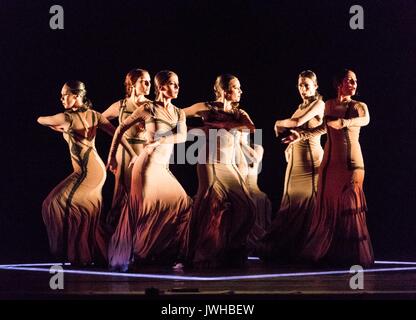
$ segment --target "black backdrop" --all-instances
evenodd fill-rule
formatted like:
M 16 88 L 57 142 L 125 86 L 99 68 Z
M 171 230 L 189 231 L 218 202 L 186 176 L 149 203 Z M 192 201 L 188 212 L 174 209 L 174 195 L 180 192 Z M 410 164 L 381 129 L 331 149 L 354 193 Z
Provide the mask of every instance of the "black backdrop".
M 147 68 L 153 76 L 159 70 L 170 69 L 179 73 L 181 89 L 176 105 L 184 108 L 195 102 L 212 99 L 212 85 L 216 75 L 227 72 L 237 74 L 243 86 L 242 106 L 249 112 L 257 127 L 263 129 L 264 161 L 258 184 L 269 195 L 276 210 L 282 194 L 285 164 L 282 145 L 274 138 L 273 125 L 276 119 L 290 116 L 299 101 L 296 85 L 298 72 L 312 68 L 318 75 L 321 93 L 327 98 L 332 97 L 331 76 L 336 68 L 349 67 L 356 71 L 359 81 L 359 98 L 369 105 L 371 123 L 361 131 L 361 143 L 366 165 L 365 191 L 369 207 L 368 222 L 377 258 L 416 257 L 415 243 L 416 239 L 414 141 L 415 73 L 416 1 L 281 1 L 263 0 L 199 1 L 195 0 L 155 1 L 28 1 L 4 1 L 0 3 L 1 49 L 0 55 L 1 85 L 1 165 L 0 260 L 26 260 L 47 257 L 47 239 L 41 216 L 41 203 L 51 189 L 72 172 L 67 147 L 61 135 L 37 124 L 36 116 L 53 114 L 62 110 L 59 100 L 61 87 L 68 79 L 79 79 L 87 84 L 88 94 L 98 111 L 103 111 L 109 104 L 123 96 L 122 82 L 127 71 L 135 67 Z M 174 165 L 172 170 L 191 196 L 196 192 L 196 176 L 194 167 Z M 351 30 L 349 26 L 349 9 L 354 3 L 364 7 L 364 30 Z M 49 29 L 50 7 L 59 3 L 64 9 L 64 30 Z M 97 138 L 97 148 L 102 157 L 106 159 L 110 138 L 101 133 Z M 105 210 L 111 201 L 113 179 L 110 173 L 104 189 Z

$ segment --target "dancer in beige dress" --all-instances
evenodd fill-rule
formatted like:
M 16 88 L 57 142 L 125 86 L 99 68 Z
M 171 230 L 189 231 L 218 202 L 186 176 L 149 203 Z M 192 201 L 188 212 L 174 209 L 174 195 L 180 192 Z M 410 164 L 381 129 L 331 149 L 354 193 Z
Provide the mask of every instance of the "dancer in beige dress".
M 179 90 L 179 83 L 177 75 L 171 71 L 161 71 L 155 77 L 156 99 L 154 103 L 147 103 L 136 109 L 118 128 L 114 137 L 109 159 L 110 169 L 117 167 L 115 155 L 119 140 L 126 130 L 139 121 L 145 122 L 146 131 L 150 142 L 134 164 L 132 171 L 131 186 L 128 204 L 129 208 L 132 237 L 132 244 L 129 250 L 115 238 L 116 234 L 112 238 L 109 251 L 111 268 L 125 270 L 133 263 L 138 266 L 145 264 L 171 264 L 182 259 L 186 242 L 187 230 L 192 208 L 192 202 L 182 187 L 169 170 L 169 161 L 173 151 L 174 144 L 185 142 L 187 134 L 186 120 L 184 112 L 172 104 L 171 100 L 177 98 Z
M 206 152 L 206 157 L 197 166 L 199 185 L 193 208 L 193 213 L 190 228 L 190 235 L 188 243 L 188 262 L 195 267 L 219 267 L 240 266 L 244 264 L 247 258 L 247 237 L 254 224 L 256 211 L 256 207 L 251 199 L 249 191 L 235 162 L 236 147 L 239 143 L 238 130 L 244 129 L 254 131 L 254 125 L 246 112 L 237 107 L 242 93 L 239 80 L 233 75 L 220 75 L 214 85 L 217 101 L 198 103 L 184 110 L 188 117 L 199 116 L 203 118 L 207 135 L 204 139 L 205 143 L 199 152 Z
M 310 216 L 315 206 L 318 178 L 318 171 L 323 155 L 323 150 L 320 143 L 320 134 L 308 140 L 291 143 L 285 151 L 287 163 L 283 195 L 280 208 L 265 236 L 259 244 L 258 253 L 263 260 L 274 262 L 286 262 L 296 260 L 298 257 L 309 228 Z M 277 136 L 285 130 L 297 128 L 316 128 L 322 123 L 324 110 L 324 102 L 317 91 L 318 87 L 317 78 L 314 72 L 307 70 L 299 74 L 298 81 L 298 90 L 303 101 L 290 118 L 283 120 L 277 120 L 275 124 L 275 131 Z
M 241 139 L 236 154 L 236 163 L 245 183 L 256 208 L 256 216 L 254 225 L 248 236 L 248 247 L 250 253 L 255 253 L 259 240 L 263 237 L 271 222 L 272 208 L 272 204 L 268 197 L 258 186 L 258 176 L 260 172 L 262 159 L 263 159 L 264 149 L 261 145 L 255 144 L 250 141 L 250 134 L 246 132 L 241 132 Z
M 151 84 L 151 80 L 148 71 L 141 69 L 133 69 L 127 73 L 124 84 L 125 88 L 125 98 L 114 103 L 101 114 L 110 120 L 118 117 L 119 125 L 133 113 L 136 108 L 151 101 L 144 96 L 149 95 Z M 124 148 L 120 145 L 117 150 L 116 157 L 119 167 L 115 175 L 115 183 L 111 209 L 107 215 L 106 221 L 111 235 L 114 231 L 120 219 L 128 219 L 128 212 L 122 212 L 123 208 L 127 208 L 126 204 L 129 192 L 131 180 L 131 168 L 129 165 L 131 158 Z M 137 155 L 143 150 L 146 140 L 146 136 L 143 123 L 139 122 L 127 130 L 124 135 L 127 140 Z M 120 227 L 118 231 L 124 234 L 129 234 Z M 126 222 L 120 224 L 127 226 Z
M 372 246 L 366 223 L 366 216 L 367 208 L 365 196 L 363 192 L 364 168 L 364 163 L 359 140 L 360 128 L 369 124 L 369 113 L 366 104 L 352 99 L 357 89 L 357 80 L 356 75 L 353 71 L 345 69 L 335 76 L 334 85 L 337 91 L 337 98 L 327 101 L 325 105 L 325 115 L 328 138 L 325 146 L 324 157 L 319 172 L 317 203 L 311 219 L 311 225 L 301 256 L 305 260 L 310 261 L 349 266 L 357 264 L 364 266 L 371 266 L 374 261 Z M 324 127 L 308 131 L 301 131 L 302 140 L 308 139 L 325 130 Z
M 112 135 L 116 129 L 101 114 L 91 109 L 91 104 L 87 98 L 85 86 L 81 81 L 69 81 L 63 87 L 61 93 L 61 100 L 66 111 L 53 116 L 39 117 L 37 122 L 56 131 L 61 132 L 68 144 L 74 172 L 57 186 L 52 191 L 44 201 L 42 207 L 42 214 L 47 230 L 51 252 L 61 259 L 68 259 L 71 264 L 85 266 L 93 263 L 103 263 L 106 259 L 106 244 L 99 231 L 98 224 L 102 201 L 101 190 L 106 177 L 105 167 L 98 154 L 95 147 L 95 139 L 97 128 L 100 128 Z M 122 144 L 127 148 L 129 153 L 134 157 L 134 152 L 123 138 Z

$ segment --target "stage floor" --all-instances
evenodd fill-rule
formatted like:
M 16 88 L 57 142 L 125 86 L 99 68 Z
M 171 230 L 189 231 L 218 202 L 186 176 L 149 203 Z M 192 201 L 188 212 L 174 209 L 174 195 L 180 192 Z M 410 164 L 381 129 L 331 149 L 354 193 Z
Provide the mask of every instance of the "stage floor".
M 103 269 L 86 268 L 86 269 L 73 268 L 68 264 L 63 265 L 58 263 L 6 264 L 0 265 L 0 299 L 75 299 L 171 299 L 233 298 L 244 299 L 324 299 L 416 299 L 416 262 L 406 261 L 377 261 L 372 268 L 364 269 L 362 273 L 351 273 L 349 269 L 309 268 L 302 266 L 266 266 L 256 258 L 250 258 L 246 268 L 235 270 L 197 271 L 177 270 L 162 268 L 144 268 L 135 273 L 113 273 Z M 61 266 L 64 272 L 62 282 L 58 280 L 59 273 L 49 273 L 52 265 Z M 350 283 L 360 284 L 357 276 L 363 275 L 362 289 L 351 289 Z M 50 281 L 56 286 L 63 285 L 63 289 L 51 289 Z

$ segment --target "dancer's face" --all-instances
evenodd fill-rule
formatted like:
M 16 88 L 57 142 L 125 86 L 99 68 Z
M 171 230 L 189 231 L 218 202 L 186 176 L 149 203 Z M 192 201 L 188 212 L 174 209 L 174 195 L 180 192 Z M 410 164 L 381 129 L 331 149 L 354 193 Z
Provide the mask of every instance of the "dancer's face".
M 238 79 L 234 78 L 230 81 L 228 91 L 225 92 L 225 97 L 228 101 L 235 102 L 239 102 L 241 98 L 242 92 L 240 83 Z
M 305 77 L 299 77 L 298 82 L 298 87 L 299 93 L 302 98 L 302 99 L 306 99 L 309 97 L 315 96 L 318 86 L 314 83 L 312 79 Z
M 178 97 L 179 89 L 179 81 L 177 76 L 176 75 L 172 75 L 169 79 L 169 80 L 166 84 L 162 86 L 161 91 L 166 98 L 174 99 Z
M 140 76 L 133 87 L 133 92 L 135 96 L 143 95 L 147 95 L 150 93 L 151 83 L 150 75 L 148 73 L 144 73 L 141 77 Z
M 346 96 L 351 96 L 355 95 L 357 88 L 357 79 L 355 73 L 351 71 L 348 71 L 347 75 L 345 77 L 342 82 L 340 86 L 340 91 L 341 95 Z
M 61 91 L 61 101 L 65 109 L 70 109 L 79 105 L 79 99 L 78 95 L 71 93 L 70 88 L 66 85 L 64 85 Z

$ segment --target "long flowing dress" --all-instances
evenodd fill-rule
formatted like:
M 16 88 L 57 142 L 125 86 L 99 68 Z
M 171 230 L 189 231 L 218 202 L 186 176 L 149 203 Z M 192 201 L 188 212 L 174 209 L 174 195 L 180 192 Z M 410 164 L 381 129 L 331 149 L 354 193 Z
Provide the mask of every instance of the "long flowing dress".
M 115 178 L 115 184 L 111 208 L 107 215 L 106 220 L 107 226 L 111 235 L 114 232 L 118 224 L 120 219 L 128 219 L 127 211 L 122 212 L 126 205 L 130 191 L 131 177 L 131 169 L 129 165 L 131 158 L 129 154 L 123 146 L 119 145 L 117 149 L 116 159 L 120 169 L 116 171 Z M 137 155 L 139 155 L 143 149 L 144 144 L 147 140 L 146 133 L 144 129 L 144 124 L 139 122 L 128 129 L 124 135 L 126 139 Z M 120 125 L 125 120 L 133 113 L 135 108 L 131 106 L 127 103 L 127 99 L 120 100 L 120 108 L 118 120 Z M 120 225 L 126 225 L 122 221 Z
M 344 128 L 339 130 L 326 126 L 328 137 L 325 147 L 324 156 L 319 172 L 317 203 L 311 219 L 311 225 L 306 242 L 301 254 L 302 258 L 311 261 L 350 266 L 356 264 L 368 266 L 373 263 L 374 257 L 370 238 L 366 223 L 366 216 L 367 208 L 365 196 L 363 192 L 364 168 L 364 162 L 359 141 L 360 127 L 368 124 L 369 118 L 366 105 L 356 101 L 340 104 L 333 100 L 326 102 L 325 119 L 341 118 Z
M 65 116 L 70 124 L 68 129 L 63 135 L 68 144 L 73 168 L 73 173 L 52 190 L 42 204 L 42 215 L 47 231 L 51 253 L 62 259 L 68 259 L 73 265 L 88 265 L 94 262 L 103 262 L 106 258 L 106 244 L 98 233 L 98 226 L 102 200 L 101 190 L 106 178 L 105 166 L 99 156 L 95 147 L 95 139 L 97 127 L 101 125 L 111 125 L 101 114 L 91 109 L 65 112 Z
M 113 235 L 109 249 L 110 267 L 119 268 L 126 270 L 129 264 L 141 265 L 146 264 L 170 264 L 183 258 L 185 247 L 189 222 L 192 209 L 192 201 L 180 184 L 169 170 L 169 161 L 172 154 L 174 145 L 166 143 L 158 146 L 151 152 L 144 151 L 139 156 L 132 169 L 130 195 L 127 203 L 129 214 L 128 226 L 124 228 L 131 234 L 128 244 L 122 243 L 117 239 L 118 231 Z M 164 136 L 179 126 L 185 126 L 185 113 L 176 107 L 166 108 L 149 103 L 145 108 L 139 108 L 121 124 L 121 127 L 129 127 L 138 121 L 146 121 L 146 130 L 151 136 L 155 133 Z
M 206 152 L 206 157 L 202 163 L 197 163 L 197 170 L 199 183 L 197 194 L 195 198 L 188 242 L 188 262 L 195 267 L 230 267 L 243 265 L 247 259 L 247 237 L 255 222 L 256 209 L 243 178 L 235 163 L 235 149 L 239 142 L 239 138 L 231 131 L 222 129 L 212 132 L 205 138 L 205 143 L 199 152 Z M 209 110 L 203 119 L 208 121 L 224 121 L 229 115 L 207 102 Z M 242 109 L 235 109 L 232 118 L 242 124 L 252 123 L 247 114 Z
M 287 163 L 285 176 L 283 196 L 281 202 L 279 210 L 266 234 L 262 239 L 258 247 L 258 253 L 263 260 L 273 262 L 280 262 L 284 263 L 295 260 L 299 254 L 309 229 L 310 217 L 315 206 L 318 181 L 318 171 L 323 155 L 323 150 L 320 143 L 320 134 L 309 139 L 290 144 L 285 152 Z M 301 104 L 292 116 L 292 118 L 298 118 L 309 112 L 319 100 L 313 102 L 305 105 Z M 300 127 L 302 129 L 308 129 L 318 127 L 322 122 L 322 114 L 312 118 Z
M 250 253 L 254 253 L 258 247 L 258 243 L 265 234 L 271 223 L 272 205 L 267 195 L 262 191 L 260 189 L 258 185 L 258 175 L 260 172 L 262 157 L 263 159 L 264 150 L 262 146 L 256 144 L 251 147 L 248 140 L 249 138 L 246 133 L 242 133 L 241 146 L 240 150 L 237 153 L 237 165 L 249 192 L 250 196 L 256 207 L 256 211 L 255 222 L 248 236 L 248 248 Z M 245 147 L 251 149 L 250 151 L 244 151 Z

